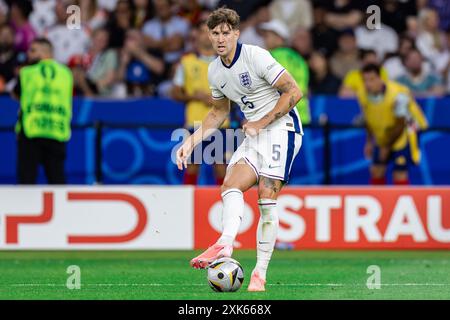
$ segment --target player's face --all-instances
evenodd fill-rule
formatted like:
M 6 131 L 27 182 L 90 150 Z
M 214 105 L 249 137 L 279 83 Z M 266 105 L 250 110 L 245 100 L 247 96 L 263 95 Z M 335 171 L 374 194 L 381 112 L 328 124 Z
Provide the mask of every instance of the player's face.
M 367 73 L 363 73 L 363 78 L 365 86 L 366 89 L 369 94 L 377 94 L 381 92 L 383 87 L 383 82 L 380 76 L 374 72 L 365 72 Z
M 230 55 L 236 47 L 239 36 L 239 30 L 233 30 L 228 24 L 222 24 L 217 26 L 213 29 L 209 31 L 209 38 L 215 51 L 216 51 L 218 55 L 222 57 L 226 57 Z

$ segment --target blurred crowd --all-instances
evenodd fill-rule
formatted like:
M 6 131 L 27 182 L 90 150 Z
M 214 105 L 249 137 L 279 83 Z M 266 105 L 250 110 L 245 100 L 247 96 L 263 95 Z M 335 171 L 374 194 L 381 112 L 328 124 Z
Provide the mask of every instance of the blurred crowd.
M 241 42 L 269 48 L 274 35 L 282 39 L 284 45 L 298 52 L 309 68 L 309 94 L 328 94 L 346 97 L 353 95 L 354 71 L 370 63 L 381 64 L 384 77 L 396 80 L 410 88 L 416 96 L 442 96 L 450 93 L 450 1 L 442 0 L 225 0 L 0 0 L 0 92 L 8 94 L 15 86 L 19 68 L 27 63 L 26 54 L 32 39 L 45 36 L 53 43 L 55 59 L 72 68 L 76 95 L 115 98 L 147 96 L 167 97 L 171 95 L 177 65 L 184 54 L 196 51 L 198 32 L 197 25 L 205 20 L 211 10 L 223 6 L 237 10 L 241 17 Z M 367 8 L 375 4 L 380 8 L 378 24 L 377 7 L 367 13 Z M 75 17 L 79 7 L 81 25 L 77 26 Z

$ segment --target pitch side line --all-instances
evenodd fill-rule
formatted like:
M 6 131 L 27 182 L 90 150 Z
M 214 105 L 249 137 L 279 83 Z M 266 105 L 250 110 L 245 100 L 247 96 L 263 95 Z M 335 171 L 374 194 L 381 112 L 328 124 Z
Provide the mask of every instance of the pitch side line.
M 128 286 L 135 287 L 153 287 L 176 286 L 182 287 L 185 286 L 205 286 L 205 284 L 183 284 L 161 283 L 135 283 L 137 284 L 129 283 L 104 283 L 92 284 L 86 283 L 88 284 L 81 284 L 82 287 L 124 287 Z M 354 284 L 332 283 L 285 283 L 283 284 L 267 284 L 267 286 L 283 286 L 290 287 L 288 286 L 296 287 L 294 286 L 302 287 L 300 286 L 313 287 L 366 287 L 366 284 Z M 0 284 L 0 287 L 66 287 L 66 284 L 40 283 L 42 284 L 37 283 L 35 284 L 31 283 L 27 284 Z M 386 286 L 438 286 L 443 287 L 450 286 L 450 283 L 389 283 L 385 284 L 381 284 L 381 287 Z

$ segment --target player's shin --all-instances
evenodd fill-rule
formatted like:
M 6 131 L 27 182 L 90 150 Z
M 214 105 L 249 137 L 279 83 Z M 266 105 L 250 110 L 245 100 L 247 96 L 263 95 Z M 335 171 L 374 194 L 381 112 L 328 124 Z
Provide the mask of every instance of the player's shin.
M 219 244 L 233 245 L 233 243 L 236 237 L 243 217 L 244 211 L 244 200 L 242 191 L 238 189 L 228 189 L 222 193 L 223 205 L 223 216 L 222 220 L 223 224 L 223 228 L 222 235 L 217 242 Z
M 277 201 L 272 199 L 260 199 L 258 202 L 260 213 L 260 218 L 257 231 L 257 260 L 256 269 L 264 280 L 266 277 L 266 273 L 275 245 L 279 223 L 277 208 Z

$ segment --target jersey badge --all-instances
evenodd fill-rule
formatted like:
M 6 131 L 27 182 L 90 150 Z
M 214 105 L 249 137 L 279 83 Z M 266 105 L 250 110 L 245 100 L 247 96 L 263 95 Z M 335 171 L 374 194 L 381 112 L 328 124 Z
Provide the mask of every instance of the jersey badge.
M 249 72 L 239 73 L 240 83 L 241 85 L 247 88 L 250 88 L 252 83 L 252 81 Z

